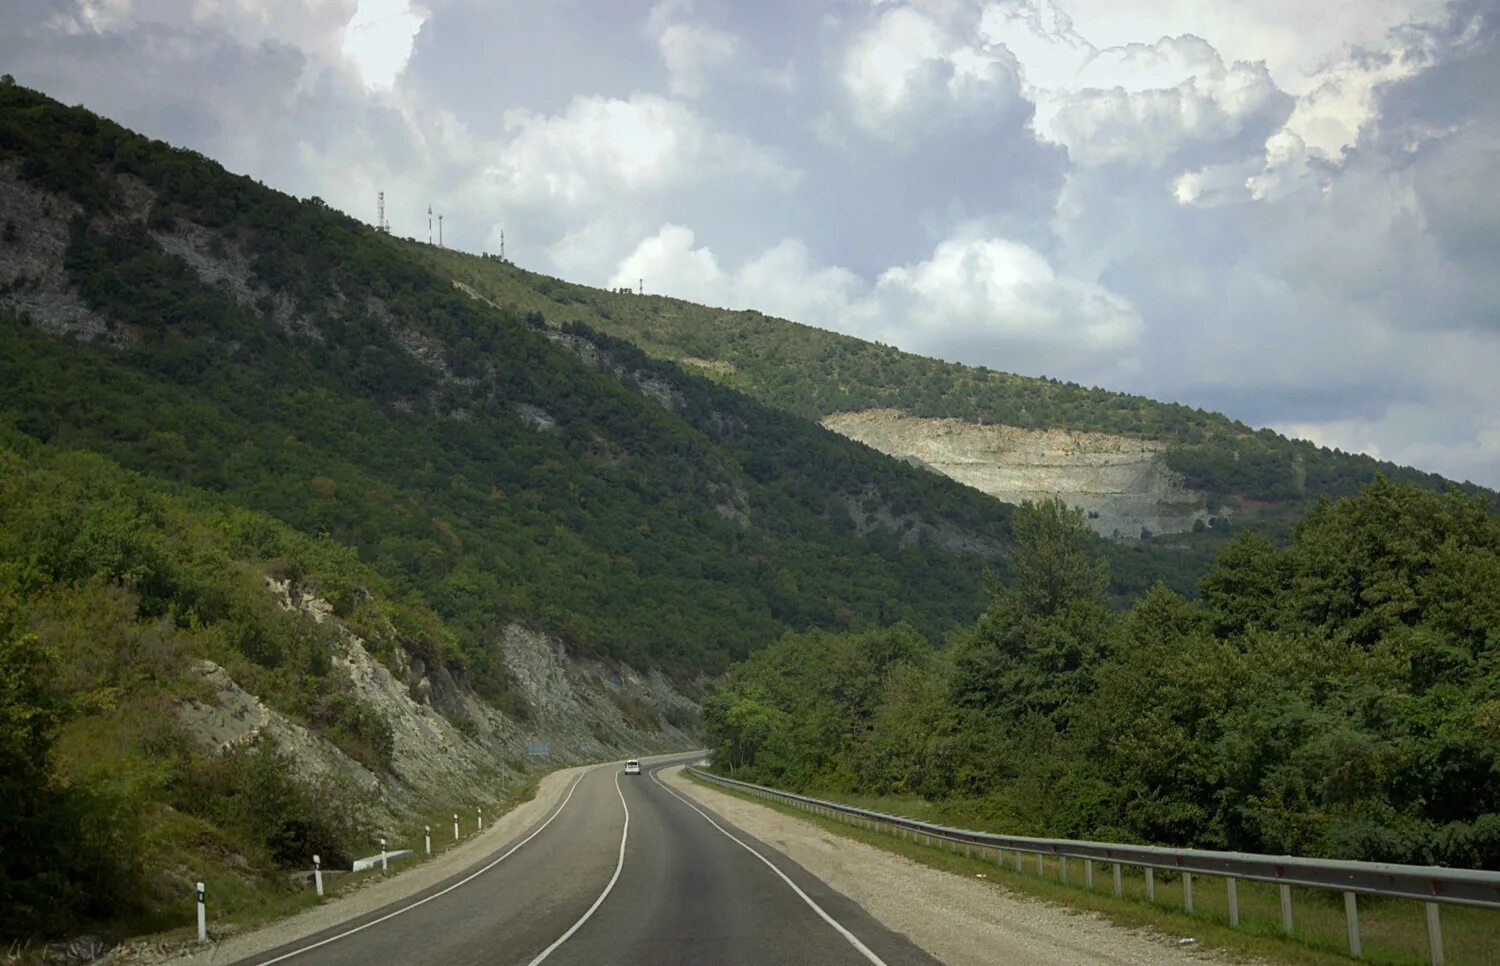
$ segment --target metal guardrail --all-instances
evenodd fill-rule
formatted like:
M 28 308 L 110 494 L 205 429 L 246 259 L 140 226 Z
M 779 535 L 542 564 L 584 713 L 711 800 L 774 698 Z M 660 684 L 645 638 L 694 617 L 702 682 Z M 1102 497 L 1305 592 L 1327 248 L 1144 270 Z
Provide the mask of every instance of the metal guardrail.
M 1083 860 L 1086 886 L 1093 888 L 1094 862 L 1112 863 L 1114 895 L 1121 896 L 1121 866 L 1144 869 L 1148 901 L 1155 901 L 1154 872 L 1159 870 L 1182 874 L 1185 911 L 1192 915 L 1194 874 L 1226 879 L 1230 925 L 1239 926 L 1237 880 L 1273 883 L 1280 887 L 1282 929 L 1289 935 L 1294 931 L 1290 887 L 1299 886 L 1343 893 L 1351 957 L 1361 956 L 1357 896 L 1362 895 L 1418 901 L 1425 905 L 1431 963 L 1440 966 L 1444 961 L 1439 908 L 1443 904 L 1500 909 L 1500 872 L 1369 862 L 1332 860 L 1004 835 L 952 828 L 738 781 L 690 767 L 689 771 L 705 781 L 872 828 L 883 827 L 902 837 L 945 848 L 994 851 L 997 864 L 1011 851 L 1018 871 L 1023 867 L 1023 855 L 1036 855 L 1039 875 L 1047 857 L 1058 859 L 1060 880 L 1068 881 L 1068 859 Z

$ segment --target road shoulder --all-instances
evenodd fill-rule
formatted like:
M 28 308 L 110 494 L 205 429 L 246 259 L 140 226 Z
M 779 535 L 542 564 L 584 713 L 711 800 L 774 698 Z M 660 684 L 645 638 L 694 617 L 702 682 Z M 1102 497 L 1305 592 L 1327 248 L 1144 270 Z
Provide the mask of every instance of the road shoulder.
M 483 831 L 425 861 L 345 895 L 339 895 L 295 915 L 220 940 L 196 945 L 168 958 L 125 954 L 113 962 L 169 962 L 173 964 L 220 964 L 237 962 L 312 936 L 385 907 L 409 899 L 478 864 L 504 849 L 543 819 L 557 806 L 576 776 L 600 765 L 592 764 L 557 770 L 540 778 L 535 795 L 503 814 Z
M 1015 894 L 988 880 L 967 879 L 835 834 L 792 816 L 688 780 L 676 766 L 661 772 L 663 780 L 756 838 L 777 849 L 832 888 L 853 900 L 892 930 L 904 934 L 931 955 L 948 964 L 984 964 L 1004 962 L 1018 966 L 1101 964 L 1124 966 L 1222 961 L 1217 955 L 1178 946 L 1166 937 L 1116 926 L 1097 914 L 1067 909 Z

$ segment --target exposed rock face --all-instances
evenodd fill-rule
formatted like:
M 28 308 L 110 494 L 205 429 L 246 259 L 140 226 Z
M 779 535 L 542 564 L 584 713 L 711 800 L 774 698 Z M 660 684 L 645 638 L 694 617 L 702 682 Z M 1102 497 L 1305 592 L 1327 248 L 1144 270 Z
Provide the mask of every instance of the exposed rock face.
M 0 212 L 5 213 L 0 228 L 0 306 L 27 318 L 51 334 L 93 340 L 118 341 L 104 319 L 88 307 L 78 295 L 63 266 L 69 242 L 68 222 L 80 209 L 70 200 L 38 190 L 19 177 L 19 163 L 0 164 Z
M 212 661 L 200 660 L 195 668 L 206 686 L 207 701 L 192 697 L 181 699 L 177 714 L 193 737 L 206 749 L 225 754 L 252 743 L 262 736 L 270 738 L 301 780 L 311 782 L 334 780 L 348 781 L 364 792 L 373 793 L 379 789 L 378 779 L 367 768 L 347 757 L 329 742 L 271 708 L 238 686 L 225 669 Z
M 912 417 L 894 409 L 838 413 L 823 419 L 823 426 L 888 455 L 917 463 L 1008 503 L 1059 496 L 1069 505 L 1086 511 L 1089 525 L 1099 534 L 1127 539 L 1139 537 L 1143 528 L 1153 533 L 1176 533 L 1191 529 L 1195 521 L 1208 518 L 1203 494 L 1188 488 L 1162 461 L 1165 443 L 1125 436 L 1062 430 L 1038 431 L 973 423 L 962 420 Z
M 336 745 L 243 690 L 223 667 L 206 660 L 199 663 L 203 694 L 178 700 L 177 717 L 205 750 L 226 754 L 263 736 L 270 739 L 301 781 L 311 786 L 344 786 L 368 804 L 367 818 L 379 821 L 438 796 L 450 799 L 480 797 L 495 775 L 525 760 L 530 741 L 548 744 L 548 764 L 565 764 L 626 754 L 640 754 L 691 747 L 696 741 L 683 727 L 697 723 L 697 704 L 656 669 L 648 673 L 567 656 L 560 641 L 515 623 L 504 628 L 496 645 L 533 712 L 532 721 L 515 721 L 489 704 L 441 665 L 430 667 L 416 656 L 394 671 L 372 655 L 362 639 L 341 622 L 328 603 L 290 582 L 267 579 L 267 589 L 283 607 L 339 630 L 333 661 L 349 692 L 390 724 L 393 743 L 389 771 L 377 773 L 348 757 Z

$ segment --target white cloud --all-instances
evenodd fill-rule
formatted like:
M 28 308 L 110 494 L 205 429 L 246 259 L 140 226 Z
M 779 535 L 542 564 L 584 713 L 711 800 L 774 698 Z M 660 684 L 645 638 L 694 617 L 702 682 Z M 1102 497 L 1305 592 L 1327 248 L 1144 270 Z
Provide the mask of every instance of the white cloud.
M 785 239 L 734 269 L 726 269 L 710 248 L 698 245 L 691 229 L 669 224 L 643 241 L 622 261 L 608 284 L 629 287 L 644 277 L 647 289 L 725 307 L 752 307 L 919 352 L 994 364 L 1046 350 L 1068 354 L 1060 368 L 1075 373 L 1104 363 L 1127 365 L 1142 332 L 1142 319 L 1125 299 L 1092 282 L 1060 275 L 1040 253 L 1018 242 L 969 232 L 939 243 L 926 260 L 888 268 L 871 284 L 843 267 L 816 265 L 802 242 Z
M 914 265 L 890 268 L 879 277 L 875 294 L 889 309 L 884 325 L 889 335 L 914 335 L 924 343 L 951 343 L 975 338 L 1048 345 L 1089 358 L 1132 350 L 1142 328 L 1140 316 L 1124 299 L 1091 282 L 1059 275 L 1042 255 L 1021 243 L 999 238 L 971 237 L 950 239 L 939 244 L 929 259 Z
M 705 178 L 732 177 L 792 186 L 798 176 L 772 152 L 738 136 L 717 131 L 705 120 L 680 103 L 652 94 L 633 94 L 624 99 L 593 96 L 575 97 L 561 114 L 544 115 L 518 110 L 505 113 L 506 138 L 487 172 L 507 201 L 529 205 L 560 204 L 576 208 L 633 201 L 625 193 L 658 191 Z
M 410 57 L 414 40 L 426 17 L 425 12 L 411 9 L 408 0 L 359 0 L 358 9 L 346 26 L 342 48 L 344 55 L 354 63 L 366 86 L 372 88 L 390 88 L 404 69 Z
M 712 69 L 723 66 L 733 59 L 738 49 L 736 38 L 732 35 L 700 24 L 686 23 L 672 23 L 664 26 L 657 35 L 657 43 L 664 63 L 670 75 L 669 86 L 674 94 L 691 97 L 701 96 L 706 88 L 708 75 Z
M 1287 105 L 1287 98 L 1276 88 L 1264 64 L 1239 62 L 1227 66 L 1217 52 L 1199 37 L 1183 36 L 1099 51 L 1077 70 L 1071 89 L 1039 92 L 1036 126 L 1042 134 L 1066 146 L 1073 161 L 1093 165 L 1119 162 L 1161 166 L 1186 146 L 1231 141 L 1247 128 L 1260 124 Z
M 866 131 L 893 141 L 909 142 L 926 130 L 959 120 L 1003 116 L 1014 111 L 1020 101 L 1020 85 L 1015 58 L 1004 46 L 991 44 L 979 34 L 973 17 L 941 18 L 927 9 L 894 5 L 882 11 L 848 44 L 839 75 L 855 123 Z
M 1004 0 L 993 5 L 1000 8 L 1037 8 L 1044 12 L 1062 7 L 1072 28 L 1102 49 L 1189 33 L 1201 37 L 1215 48 L 1226 61 L 1265 62 L 1277 86 L 1297 96 L 1318 86 L 1320 69 L 1349 47 L 1381 47 L 1392 29 L 1441 17 L 1447 0 L 1322 0 L 1313 4 L 1302 0 L 1248 0 L 1231 4 L 1218 0 L 1174 0 L 1162 3 L 1122 3 L 1116 0 L 1039 0 L 1035 3 Z

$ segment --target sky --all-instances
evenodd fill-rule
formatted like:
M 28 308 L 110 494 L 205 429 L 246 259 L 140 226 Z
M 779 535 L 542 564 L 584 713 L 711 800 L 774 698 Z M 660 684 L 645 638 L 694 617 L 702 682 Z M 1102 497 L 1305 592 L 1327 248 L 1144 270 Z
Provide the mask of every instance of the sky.
M 429 203 L 451 248 L 497 252 L 530 269 L 600 286 L 630 285 L 723 307 L 752 308 L 941 358 L 1185 402 L 1300 437 L 1500 488 L 1500 3 L 1422 0 L 931 0 L 661 0 L 0 0 L 0 70 L 67 103 L 79 103 L 146 134 L 197 150 L 285 192 L 314 196 L 373 224 L 381 189 L 394 233 L 426 239 Z

